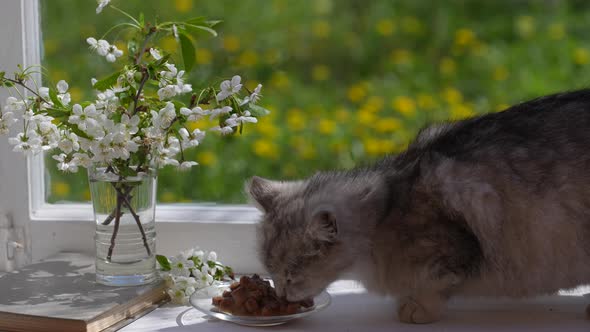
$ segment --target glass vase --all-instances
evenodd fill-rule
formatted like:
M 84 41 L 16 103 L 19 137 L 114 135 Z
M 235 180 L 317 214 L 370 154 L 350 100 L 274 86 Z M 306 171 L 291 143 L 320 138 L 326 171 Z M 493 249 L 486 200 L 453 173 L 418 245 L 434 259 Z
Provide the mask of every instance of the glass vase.
M 96 226 L 95 240 L 96 254 L 96 281 L 101 284 L 115 286 L 130 286 L 147 284 L 153 282 L 157 279 L 155 252 L 156 248 L 155 211 L 157 179 L 155 170 L 150 169 L 146 172 L 141 172 L 136 175 L 123 178 L 111 172 L 109 167 L 96 165 L 88 169 L 89 182 Z

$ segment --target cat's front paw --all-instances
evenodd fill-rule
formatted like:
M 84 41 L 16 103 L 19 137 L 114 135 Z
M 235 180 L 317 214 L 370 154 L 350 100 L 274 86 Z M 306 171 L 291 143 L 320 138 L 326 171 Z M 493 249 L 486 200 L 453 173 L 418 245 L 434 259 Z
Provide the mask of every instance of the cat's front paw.
M 437 306 L 425 306 L 411 297 L 404 297 L 406 298 L 400 299 L 400 303 L 398 309 L 398 317 L 400 321 L 404 323 L 417 324 L 424 324 L 431 323 L 437 321 L 441 318 L 442 310 Z

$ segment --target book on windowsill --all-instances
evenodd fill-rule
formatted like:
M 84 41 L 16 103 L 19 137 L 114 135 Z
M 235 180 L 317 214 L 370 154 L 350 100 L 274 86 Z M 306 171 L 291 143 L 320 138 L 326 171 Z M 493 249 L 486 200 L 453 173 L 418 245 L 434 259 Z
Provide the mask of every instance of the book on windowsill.
M 94 257 L 76 253 L 61 253 L 55 256 L 37 263 L 24 267 L 18 271 L 0 274 L 0 331 L 22 331 L 33 332 L 58 331 L 63 332 L 86 331 L 90 332 L 116 329 L 152 310 L 168 299 L 162 282 L 149 285 L 132 287 L 115 287 L 100 285 L 95 282 L 94 265 Z

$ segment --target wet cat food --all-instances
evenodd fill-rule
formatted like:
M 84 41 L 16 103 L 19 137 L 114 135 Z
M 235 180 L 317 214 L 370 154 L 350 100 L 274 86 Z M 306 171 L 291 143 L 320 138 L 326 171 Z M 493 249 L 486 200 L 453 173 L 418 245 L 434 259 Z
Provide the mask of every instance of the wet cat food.
M 308 308 L 314 306 L 313 299 L 296 302 L 289 302 L 285 299 L 278 296 L 275 290 L 268 281 L 262 279 L 255 273 L 252 277 L 244 276 L 240 278 L 239 282 L 235 282 L 230 285 L 229 290 L 224 291 L 222 295 L 213 297 L 212 304 L 217 307 L 222 311 L 236 315 L 267 316 L 286 315 L 298 313 L 302 308 Z

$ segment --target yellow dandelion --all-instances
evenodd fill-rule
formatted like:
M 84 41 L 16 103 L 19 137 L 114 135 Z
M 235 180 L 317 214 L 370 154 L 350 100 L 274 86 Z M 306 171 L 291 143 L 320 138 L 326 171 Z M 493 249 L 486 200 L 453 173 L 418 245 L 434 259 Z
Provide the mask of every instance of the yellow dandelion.
M 515 28 L 518 35 L 522 38 L 528 38 L 532 36 L 535 32 L 536 28 L 536 24 L 535 19 L 531 16 L 524 15 L 526 16 L 521 16 L 517 17 L 515 24 Z
M 198 163 L 204 166 L 206 166 L 213 165 L 217 163 L 217 158 L 215 154 L 213 152 L 209 151 L 202 151 L 197 154 L 196 159 Z
M 503 66 L 499 66 L 495 68 L 494 68 L 492 76 L 493 79 L 497 81 L 502 81 L 507 79 L 509 75 L 509 74 L 508 70 L 504 67 Z
M 175 10 L 181 13 L 186 13 L 190 12 L 193 6 L 193 1 L 191 0 L 175 0 Z
M 72 100 L 77 101 L 81 100 L 82 98 L 83 93 L 82 89 L 77 86 L 71 86 L 68 91 L 70 93 L 71 97 Z
M 374 123 L 377 122 L 377 117 L 374 113 L 369 110 L 365 109 L 360 109 L 358 113 L 357 114 L 358 122 L 362 125 L 366 126 L 370 126 Z
M 254 142 L 253 146 L 253 150 L 256 155 L 260 157 L 272 159 L 276 159 L 278 156 L 278 149 L 277 145 L 273 142 L 266 139 L 259 139 Z
M 211 63 L 213 58 L 212 53 L 208 49 L 202 48 L 198 48 L 195 53 L 195 57 L 196 63 L 202 65 L 206 65 Z
M 306 160 L 310 160 L 315 158 L 317 156 L 317 152 L 315 147 L 308 143 L 298 149 L 298 155 L 302 158 Z
M 279 89 L 287 89 L 290 85 L 290 80 L 286 73 L 282 71 L 275 71 L 271 77 L 270 81 L 271 85 Z
M 336 130 L 337 126 L 336 122 L 330 119 L 321 119 L 318 123 L 318 130 L 321 134 L 328 135 L 333 134 Z
M 395 25 L 393 21 L 389 19 L 382 19 L 377 22 L 377 23 L 375 27 L 376 31 L 381 35 L 387 37 L 393 35 L 393 34 L 395 30 Z
M 63 197 L 68 195 L 71 191 L 71 188 L 69 184 L 65 182 L 58 181 L 53 183 L 52 184 L 52 190 L 53 194 L 59 197 Z
M 324 81 L 330 78 L 330 69 L 328 66 L 324 65 L 315 65 L 312 69 L 312 79 L 316 81 Z
M 579 65 L 583 65 L 587 64 L 590 60 L 590 52 L 585 48 L 578 48 L 574 50 L 573 57 L 574 62 Z
M 442 98 L 449 104 L 458 104 L 462 102 L 463 98 L 463 97 L 460 91 L 452 87 L 448 87 L 443 90 L 442 94 Z
M 451 119 L 456 120 L 458 120 L 470 117 L 474 115 L 475 114 L 472 108 L 467 105 L 463 104 L 456 104 L 451 107 L 450 112 Z
M 425 109 L 434 109 L 436 106 L 436 102 L 434 98 L 430 95 L 422 93 L 417 96 L 417 103 L 420 108 Z
M 356 103 L 361 101 L 362 99 L 366 97 L 367 93 L 367 92 L 365 88 L 362 84 L 358 84 L 351 86 L 347 91 L 347 95 L 349 100 Z
M 223 47 L 226 51 L 230 52 L 234 52 L 240 49 L 240 41 L 238 37 L 233 35 L 225 35 L 223 39 Z
M 331 31 L 331 27 L 329 23 L 327 21 L 321 20 L 322 21 L 317 21 L 313 23 L 312 28 L 312 35 L 317 38 L 326 38 L 330 36 Z
M 548 34 L 551 39 L 555 40 L 559 40 L 564 38 L 565 34 L 565 28 L 563 24 L 559 23 L 553 23 L 549 25 L 548 30 Z
M 440 73 L 444 75 L 451 75 L 455 73 L 456 69 L 456 64 L 454 60 L 448 57 L 443 57 L 440 62 L 439 69 Z
M 306 118 L 303 111 L 299 109 L 295 108 L 290 110 L 287 113 L 287 124 L 290 130 L 301 130 L 305 129 L 306 125 Z
M 83 199 L 86 201 L 90 201 L 91 199 L 91 192 L 87 189 L 85 189 L 82 194 Z
M 268 116 L 258 122 L 254 127 L 256 131 L 264 136 L 269 139 L 273 139 L 277 137 L 279 133 L 279 130 L 276 125 L 271 121 L 269 120 L 272 119 Z
M 455 33 L 455 37 L 454 41 L 457 46 L 463 47 L 467 46 L 471 44 L 476 40 L 475 34 L 472 30 L 465 28 L 464 28 L 457 30 Z
M 398 112 L 406 116 L 411 116 L 415 114 L 416 106 L 414 101 L 412 98 L 405 96 L 399 96 L 395 98 L 394 98 L 392 102 L 392 108 Z
M 403 49 L 398 49 L 391 52 L 390 59 L 393 63 L 397 65 L 410 63 L 412 59 L 412 55 L 410 51 Z
M 378 121 L 375 122 L 375 130 L 381 133 L 389 133 L 394 132 L 402 127 L 402 123 L 398 119 L 390 117 L 386 118 L 382 118 Z
M 251 50 L 247 50 L 243 52 L 242 52 L 239 57 L 238 59 L 238 63 L 240 66 L 248 68 L 256 65 L 258 61 L 258 57 L 257 53 Z

